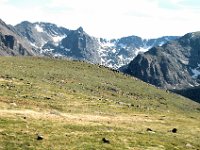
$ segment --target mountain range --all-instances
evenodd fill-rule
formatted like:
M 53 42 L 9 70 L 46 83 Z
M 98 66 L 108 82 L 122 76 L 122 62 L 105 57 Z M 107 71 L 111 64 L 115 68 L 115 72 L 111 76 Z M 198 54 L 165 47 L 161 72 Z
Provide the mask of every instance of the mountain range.
M 8 25 L 0 19 L 0 55 L 6 56 L 7 55 L 15 56 L 20 55 L 27 56 L 45 56 L 66 58 L 74 60 L 80 60 L 96 64 L 104 65 L 104 66 L 119 70 L 125 73 L 136 77 L 150 84 L 173 91 L 197 101 L 199 101 L 199 94 L 194 94 L 199 89 L 200 79 L 200 32 L 189 33 L 181 37 L 175 36 L 165 36 L 154 39 L 144 39 L 134 35 L 117 39 L 113 39 L 109 40 L 104 38 L 97 38 L 87 34 L 81 26 L 75 30 L 71 30 L 63 27 L 59 27 L 55 24 L 42 22 L 37 22 L 33 23 L 26 21 L 21 22 L 15 26 Z
M 15 26 L 8 25 L 4 22 L 0 20 L 0 56 L 14 56 L 12 57 L 0 57 L 0 149 L 6 149 L 10 150 L 17 149 L 97 149 L 118 149 L 157 150 L 192 149 L 199 150 L 200 128 L 199 124 L 200 120 L 200 84 L 200 54 L 200 32 L 189 33 L 182 37 L 167 36 L 156 39 L 143 39 L 136 36 L 132 36 L 109 40 L 102 38 L 96 38 L 89 35 L 80 27 L 76 30 L 71 30 L 49 23 L 40 22 L 32 23 L 25 21 Z M 169 92 L 171 91 L 181 94 L 182 96 Z
M 160 38 L 154 39 L 143 39 L 137 36 L 132 36 L 124 37 L 117 39 L 113 39 L 109 40 L 104 38 L 98 38 L 88 35 L 81 26 L 76 30 L 70 30 L 63 27 L 59 27 L 55 24 L 42 22 L 31 23 L 27 21 L 23 21 L 15 26 L 7 25 L 1 20 L 1 31 L 8 30 L 12 30 L 9 32 L 0 32 L 7 36 L 7 33 L 12 36 L 24 47 L 27 54 L 43 56 L 43 55 L 55 57 L 66 57 L 70 59 L 81 60 L 87 61 L 91 63 L 99 64 L 116 69 L 124 65 L 127 65 L 138 53 L 145 52 L 150 48 L 155 46 L 162 45 L 167 42 L 179 38 L 176 36 L 165 36 Z M 6 47 L 5 43 L 1 49 L 10 49 L 14 51 L 11 47 Z M 22 53 L 17 53 L 14 55 L 25 55 Z M 3 52 L 2 55 L 6 55 Z M 18 49 L 15 51 L 19 51 Z
M 200 32 L 192 32 L 194 33 L 189 33 L 178 39 L 169 42 L 161 46 L 151 48 L 147 53 L 140 54 L 131 61 L 128 65 L 121 68 L 121 71 L 134 76 L 141 79 L 146 82 L 157 86 L 158 87 L 165 88 L 182 94 L 183 95 L 190 97 L 192 92 L 187 92 L 186 88 L 190 91 L 197 91 L 197 87 L 199 86 L 200 82 Z M 198 94 L 192 94 L 192 97 L 199 97 Z

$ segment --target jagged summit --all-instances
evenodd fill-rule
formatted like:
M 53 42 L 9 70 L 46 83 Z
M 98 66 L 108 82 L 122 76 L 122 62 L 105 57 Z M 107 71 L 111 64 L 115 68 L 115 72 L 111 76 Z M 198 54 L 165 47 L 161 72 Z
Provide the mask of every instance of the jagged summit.
M 17 32 L 22 37 L 27 41 L 28 41 L 32 48 L 34 48 L 36 53 L 44 55 L 50 55 L 56 57 L 67 57 L 73 59 L 79 59 L 87 61 L 92 63 L 96 63 L 100 64 L 116 69 L 122 66 L 127 64 L 136 56 L 140 53 L 146 52 L 149 49 L 154 46 L 161 45 L 169 41 L 178 38 L 176 37 L 172 37 L 166 38 L 164 37 L 156 39 L 143 39 L 137 36 L 133 36 L 123 37 L 122 38 L 109 40 L 101 38 L 96 38 L 91 36 L 87 34 L 81 26 L 75 30 L 70 30 L 66 28 L 62 27 L 58 27 L 56 24 L 43 22 L 38 22 L 32 23 L 28 21 L 24 21 L 9 29 Z
M 139 54 L 127 67 L 123 72 L 130 74 L 139 78 L 149 83 L 162 87 L 171 89 L 178 88 L 183 88 L 197 86 L 200 84 L 200 48 L 199 50 L 200 44 L 200 32 L 192 32 L 194 33 L 189 33 L 178 39 L 174 41 L 169 42 L 164 45 L 160 47 L 155 47 L 151 49 L 147 52 L 143 54 Z
M 51 23 L 39 22 L 34 23 L 27 23 L 27 27 L 24 23 L 16 25 L 15 28 L 25 37 L 29 40 L 31 44 L 39 50 L 41 54 L 48 55 L 52 55 L 56 57 L 67 57 L 73 59 L 79 59 L 91 62 L 92 63 L 98 63 L 116 69 L 122 66 L 127 64 L 139 53 L 147 51 L 150 48 L 154 46 L 161 45 L 169 41 L 178 38 L 176 37 L 164 37 L 156 39 L 143 39 L 137 36 L 132 36 L 124 37 L 119 39 L 115 39 L 109 40 L 101 38 L 99 39 L 91 36 L 87 34 L 81 26 L 75 30 L 70 30 L 62 27 L 58 27 L 57 25 Z
M 16 25 L 16 26 L 21 24 L 22 25 L 31 25 L 32 23 L 28 21 L 22 21 L 22 22 Z
M 38 49 L 39 52 L 42 53 L 43 53 L 43 47 L 48 43 L 55 43 L 56 46 L 64 37 L 66 37 L 69 31 L 68 29 L 62 27 L 58 27 L 57 25 L 51 23 L 39 22 L 32 23 L 28 22 L 25 21 L 20 24 L 16 25 L 15 27 L 22 35 L 28 39 L 32 46 L 33 46 Z
M 6 25 L 6 24 L 1 18 L 0 20 L 0 24 L 2 25 Z
M 29 42 L 23 37 L 21 33 L 16 30 L 13 26 L 9 25 L 7 25 L 4 21 L 0 20 L 0 55 L 9 55 L 13 56 L 22 55 L 36 55 L 35 49 L 31 46 Z
M 82 33 L 84 32 L 83 27 L 80 26 L 77 30 L 78 31 Z

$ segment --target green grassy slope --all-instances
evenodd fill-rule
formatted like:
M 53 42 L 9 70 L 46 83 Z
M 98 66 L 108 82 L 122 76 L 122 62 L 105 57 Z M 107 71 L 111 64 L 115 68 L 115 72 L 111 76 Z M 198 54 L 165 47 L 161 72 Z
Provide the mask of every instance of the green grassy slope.
M 187 99 L 156 88 L 136 79 L 97 65 L 93 65 L 82 62 L 59 60 L 44 58 L 22 57 L 0 57 L 0 149 L 100 149 L 196 149 L 200 148 L 200 113 L 200 105 Z M 44 139 L 37 141 L 37 134 L 42 135 Z M 108 139 L 110 143 L 103 143 L 102 138 Z M 177 133 L 171 133 L 172 128 L 177 128 Z M 147 127 L 153 130 L 154 131 L 147 131 Z

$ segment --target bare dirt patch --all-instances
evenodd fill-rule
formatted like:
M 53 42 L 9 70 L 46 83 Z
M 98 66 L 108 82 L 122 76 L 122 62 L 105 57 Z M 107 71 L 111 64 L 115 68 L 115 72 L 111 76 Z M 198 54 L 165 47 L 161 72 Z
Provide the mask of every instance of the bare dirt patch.
M 66 113 L 47 111 L 38 111 L 25 109 L 25 110 L 4 109 L 3 109 L 0 109 L 0 116 L 2 117 L 11 116 L 20 116 L 35 119 L 53 120 L 58 121 L 58 120 L 63 121 L 82 122 L 110 122 L 115 123 L 122 122 L 126 123 L 127 122 L 162 122 L 162 121 L 155 118 L 149 117 L 145 116 L 147 115 L 140 114 L 136 114 L 132 116 L 109 116 L 92 115 L 86 114 L 76 114 Z

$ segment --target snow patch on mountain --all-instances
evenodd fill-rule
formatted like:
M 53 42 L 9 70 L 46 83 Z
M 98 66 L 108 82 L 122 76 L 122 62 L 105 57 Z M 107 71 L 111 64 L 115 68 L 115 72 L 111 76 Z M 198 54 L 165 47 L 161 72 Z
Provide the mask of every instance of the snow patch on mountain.
M 35 43 L 31 43 L 30 41 L 31 46 L 36 47 L 34 48 L 38 48 Z
M 139 53 L 143 53 L 146 52 L 151 48 L 153 47 L 141 47 L 138 49 L 136 49 L 135 54 L 136 57 Z
M 40 25 L 36 24 L 35 27 L 35 28 L 37 31 L 38 32 L 44 32 L 42 27 Z
M 200 71 L 197 69 L 193 69 L 191 70 L 193 74 L 193 76 L 191 77 L 196 78 L 200 75 Z
M 165 42 L 161 42 L 160 44 L 159 42 L 159 46 L 161 46 L 165 44 Z
M 53 41 L 56 43 L 60 42 L 62 39 L 66 37 L 67 36 L 52 36 Z
M 126 45 L 121 43 L 117 45 L 122 48 L 126 48 L 128 46 Z
M 200 74 L 200 65 L 199 63 L 197 68 L 191 69 L 192 73 L 193 73 L 192 77 L 195 78 L 197 78 Z
M 155 46 L 160 46 L 164 44 L 171 39 L 169 38 L 171 37 L 163 37 L 156 39 L 142 39 L 138 37 L 134 36 L 129 36 L 131 37 L 126 37 L 119 39 L 105 40 L 107 39 L 98 39 L 99 44 L 100 46 L 98 50 L 99 56 L 101 57 L 101 61 L 100 64 L 116 69 L 117 69 L 131 62 L 138 54 L 146 52 L 151 48 Z
M 63 27 L 59 27 L 56 25 L 51 23 L 39 22 L 33 23 L 27 22 L 23 22 L 15 26 L 18 31 L 29 41 L 31 46 L 35 48 L 40 53 L 46 53 L 53 56 L 69 57 L 77 59 L 78 58 L 92 62 L 98 63 L 112 68 L 117 69 L 129 63 L 140 53 L 144 53 L 149 49 L 154 46 L 162 45 L 168 41 L 175 38 L 171 37 L 163 37 L 156 39 L 142 39 L 141 37 L 135 36 L 121 37 L 123 38 L 109 40 L 102 38 L 98 38 L 92 37 L 85 33 L 82 27 L 81 27 L 76 30 L 69 30 Z M 79 56 L 78 55 L 84 56 L 83 58 Z M 70 49 L 68 48 L 70 44 Z
M 100 45 L 102 45 L 100 46 L 104 48 L 109 47 L 115 47 L 115 42 L 112 42 L 108 40 L 109 41 L 104 40 L 106 41 L 100 42 L 100 40 L 98 40 Z

